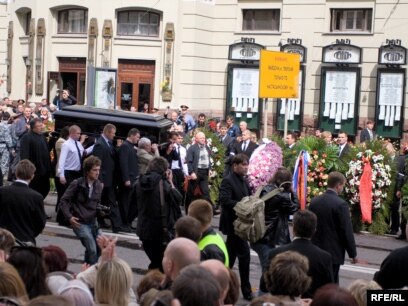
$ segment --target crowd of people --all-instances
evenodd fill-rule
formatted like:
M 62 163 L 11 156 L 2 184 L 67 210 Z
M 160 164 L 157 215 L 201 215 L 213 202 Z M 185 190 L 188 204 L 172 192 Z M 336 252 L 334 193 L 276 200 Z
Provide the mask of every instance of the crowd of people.
M 64 128 L 54 144 L 47 143 L 41 112 L 47 105 L 45 100 L 38 116 L 33 117 L 32 108 L 25 106 L 13 122 L 2 122 L 0 129 L 11 162 L 2 169 L 13 182 L 0 188 L 0 280 L 0 305 L 108 305 L 112 306 L 141 305 L 179 305 L 183 306 L 236 305 L 240 295 L 253 305 L 366 305 L 366 289 L 395 289 L 407 286 L 408 247 L 394 251 L 386 258 L 372 282 L 357 280 L 347 289 L 339 287 L 339 271 L 347 253 L 352 263 L 359 263 L 347 202 L 340 197 L 347 179 L 340 172 L 329 173 L 326 193 L 313 199 L 308 210 L 301 210 L 292 186 L 292 172 L 281 166 L 262 189 L 261 196 L 279 188 L 275 195 L 265 201 L 264 219 L 266 230 L 258 241 L 250 243 L 238 235 L 234 227 L 237 216 L 234 207 L 244 198 L 253 194 L 247 180 L 249 162 L 258 146 L 257 140 L 245 121 L 235 124 L 232 115 L 218 122 L 213 129 L 225 149 L 225 166 L 217 203 L 212 202 L 209 189 L 212 151 L 207 146 L 205 133 L 200 129 L 208 126 L 206 114 L 199 114 L 196 122 L 185 104 L 177 111 L 166 110 L 164 115 L 172 121 L 167 145 L 159 147 L 153 140 L 135 128 L 129 129 L 127 138 L 114 144 L 116 127 L 108 122 L 97 140 L 87 139 L 77 124 Z M 44 200 L 50 189 L 51 175 L 54 180 L 58 196 L 56 208 L 58 223 L 69 226 L 85 248 L 84 265 L 81 272 L 76 275 L 69 271 L 64 246 L 36 247 L 36 238 L 45 227 L 47 216 L 44 209 Z M 137 286 L 133 286 L 133 275 L 128 263 L 116 255 L 116 239 L 102 235 L 101 228 L 111 228 L 112 232 L 136 232 L 150 261 L 148 272 Z M 257 298 L 250 282 L 250 248 L 258 254 L 262 270 Z M 339 157 L 347 153 L 347 133 L 338 133 Z M 289 150 L 296 145 L 297 133 L 288 133 L 285 141 Z M 212 226 L 213 216 L 220 212 L 219 228 L 226 239 Z M 186 134 L 193 135 L 194 142 L 185 148 L 183 140 Z M 331 134 L 319 130 L 318 136 L 331 141 Z M 290 235 L 288 217 L 293 214 L 293 236 Z M 364 137 L 366 141 L 376 137 L 371 128 Z M 4 101 L 2 118 L 8 113 L 9 101 Z M 74 104 L 67 91 L 63 103 Z M 238 276 L 232 270 L 238 258 Z M 50 148 L 55 155 L 51 161 Z

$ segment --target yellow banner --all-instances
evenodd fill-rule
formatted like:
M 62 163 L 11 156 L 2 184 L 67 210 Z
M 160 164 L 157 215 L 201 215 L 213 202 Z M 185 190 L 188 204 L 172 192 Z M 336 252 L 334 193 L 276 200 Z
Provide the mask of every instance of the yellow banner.
M 259 95 L 260 98 L 298 98 L 298 80 L 300 65 L 300 55 L 298 54 L 261 50 L 260 58 Z

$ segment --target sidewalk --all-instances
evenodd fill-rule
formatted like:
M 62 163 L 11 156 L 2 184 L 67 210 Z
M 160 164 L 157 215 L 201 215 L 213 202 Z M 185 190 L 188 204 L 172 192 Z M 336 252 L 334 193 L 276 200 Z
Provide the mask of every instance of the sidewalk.
M 366 232 L 361 232 L 356 234 L 355 233 L 355 238 L 357 246 L 368 249 L 383 251 L 387 251 L 389 252 L 397 248 L 403 247 L 408 245 L 407 241 L 398 240 L 391 236 L 382 236 L 376 235 Z M 51 217 L 51 221 L 55 221 L 55 205 L 57 197 L 56 193 L 50 192 L 45 201 L 45 207 L 47 215 Z M 219 216 L 215 216 L 212 223 L 215 228 L 218 228 L 219 224 Z
M 408 245 L 408 241 L 400 240 L 395 239 L 395 237 L 386 235 L 381 236 L 372 234 L 367 232 L 359 232 L 361 233 L 355 234 L 355 238 L 357 246 L 369 249 L 381 250 L 386 251 L 391 251 L 397 248 L 400 248 Z

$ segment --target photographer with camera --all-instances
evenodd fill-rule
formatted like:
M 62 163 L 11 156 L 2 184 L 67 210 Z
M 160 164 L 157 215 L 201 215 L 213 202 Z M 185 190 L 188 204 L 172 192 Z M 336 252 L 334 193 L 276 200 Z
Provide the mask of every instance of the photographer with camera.
M 91 156 L 86 158 L 83 164 L 84 176 L 73 181 L 68 187 L 60 201 L 60 207 L 65 217 L 70 223 L 74 232 L 85 248 L 85 262 L 91 265 L 96 263 L 100 252 L 97 247 L 96 238 L 100 233 L 97 221 L 97 213 L 102 214 L 109 214 L 109 208 L 99 204 L 101 200 L 102 192 L 102 183 L 98 180 L 101 164 L 101 160 L 97 157 Z
M 172 172 L 169 168 L 169 163 L 164 157 L 156 157 L 149 161 L 146 173 L 140 176 L 133 186 L 130 201 L 131 205 L 137 207 L 137 221 L 136 232 L 143 244 L 143 248 L 151 262 L 148 268 L 149 270 L 156 269 L 163 271 L 162 266 L 162 262 L 164 251 L 168 242 L 174 237 L 174 224 L 181 215 L 180 205 L 182 200 L 182 196 L 174 186 Z

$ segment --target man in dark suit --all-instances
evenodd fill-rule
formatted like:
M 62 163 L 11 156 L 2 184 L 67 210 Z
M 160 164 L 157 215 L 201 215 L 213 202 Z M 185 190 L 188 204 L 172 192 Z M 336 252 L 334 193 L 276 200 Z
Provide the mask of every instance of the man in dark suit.
M 132 209 L 129 199 L 132 186 L 136 181 L 136 180 L 139 175 L 139 171 L 137 151 L 135 147 L 140 138 L 140 130 L 133 128 L 129 130 L 127 138 L 119 148 L 118 152 L 121 181 L 118 188 L 119 196 L 118 202 L 122 223 L 124 226 L 129 228 L 136 215 L 137 208 Z
M 366 123 L 366 128 L 361 131 L 360 138 L 360 143 L 362 143 L 366 141 L 371 141 L 375 139 L 376 138 L 376 134 L 373 129 L 374 127 L 374 122 L 370 120 L 367 120 Z
M 394 160 L 396 167 L 396 177 L 395 190 L 392 203 L 390 205 L 390 217 L 391 221 L 390 230 L 387 234 L 393 235 L 397 235 L 397 234 L 401 225 L 401 235 L 395 238 L 399 239 L 406 240 L 406 236 L 405 232 L 404 221 L 406 221 L 403 215 L 401 217 L 401 223 L 400 220 L 400 213 L 399 213 L 401 197 L 402 195 L 401 191 L 406 179 L 405 176 L 405 166 L 408 156 L 408 148 L 404 146 L 401 146 L 399 154 Z
M 14 120 L 15 132 L 17 138 L 18 136 L 18 142 L 20 141 L 21 137 L 25 134 L 30 130 L 30 121 L 34 118 L 32 115 L 32 111 L 33 111 L 29 106 L 25 106 L 27 107 L 24 107 L 24 113 Z M 19 147 L 19 144 L 16 146 Z
M 244 154 L 237 154 L 232 158 L 231 171 L 222 181 L 220 188 L 220 199 L 221 211 L 220 224 L 219 228 L 223 234 L 227 235 L 226 245 L 229 256 L 229 265 L 231 269 L 233 267 L 237 256 L 239 260 L 239 271 L 241 283 L 241 289 L 243 296 L 246 300 L 252 300 L 253 296 L 249 279 L 250 253 L 248 242 L 243 240 L 235 234 L 233 223 L 237 217 L 234 210 L 234 206 L 246 196 L 251 194 L 249 185 L 245 178 L 248 171 L 249 158 Z
M 9 230 L 19 241 L 35 245 L 35 238 L 41 233 L 45 226 L 46 220 L 46 215 L 44 209 L 44 204 L 42 195 L 36 191 L 28 187 L 29 183 L 33 179 L 36 168 L 33 163 L 26 159 L 21 161 L 17 164 L 16 171 L 16 179 L 11 185 L 0 188 L 0 227 Z
M 195 144 L 189 147 L 187 151 L 186 164 L 187 162 L 188 172 L 190 176 L 189 187 L 187 192 L 185 205 L 186 213 L 188 210 L 188 206 L 194 198 L 194 191 L 198 185 L 202 193 L 201 197 L 211 202 L 209 192 L 208 179 L 209 173 L 211 166 L 210 159 L 211 155 L 211 151 L 206 144 L 206 138 L 204 132 L 198 132 L 195 137 Z
M 317 215 L 317 229 L 315 234 L 312 239 L 313 243 L 322 249 L 328 252 L 332 255 L 333 267 L 333 274 L 335 282 L 339 283 L 339 273 L 340 265 L 344 264 L 345 251 L 347 251 L 352 263 L 357 263 L 357 252 L 350 216 L 349 206 L 347 202 L 342 199 L 338 195 L 342 193 L 346 180 L 343 174 L 336 172 L 331 172 L 328 177 L 327 190 L 324 194 L 312 199 L 309 209 Z
M 285 144 L 287 148 L 288 149 L 292 149 L 296 144 L 298 138 L 296 133 L 294 132 L 288 132 L 285 139 Z
M 45 198 L 48 194 L 50 189 L 50 185 L 51 163 L 48 145 L 45 137 L 43 134 L 43 125 L 42 120 L 38 118 L 35 118 L 30 121 L 30 131 L 21 138 L 20 145 L 20 160 L 27 159 L 31 161 L 36 167 L 35 177 L 30 182 L 30 187 L 40 193 Z
M 110 207 L 110 217 L 112 224 L 112 231 L 116 233 L 120 231 L 130 232 L 130 229 L 123 227 L 118 207 L 116 200 L 114 180 L 115 173 L 116 151 L 113 145 L 113 140 L 116 133 L 116 127 L 111 124 L 106 124 L 100 137 L 96 142 L 93 149 L 92 154 L 97 157 L 102 161 L 99 180 L 103 183 L 103 187 L 101 204 Z M 105 222 L 101 219 L 97 220 L 102 224 Z
M 235 139 L 229 135 L 228 134 L 228 129 L 227 125 L 225 121 L 221 121 L 220 124 L 220 131 L 219 138 L 226 150 L 225 152 L 225 156 L 228 157 L 233 149 L 235 143 Z
M 225 148 L 225 162 L 224 160 L 225 166 L 223 176 L 225 176 L 229 174 L 230 170 L 230 163 L 233 155 L 230 154 L 234 152 L 234 147 L 236 143 L 236 140 L 227 133 L 228 131 L 228 127 L 226 122 L 221 120 L 219 130 L 219 138 Z
M 399 248 L 392 251 L 384 260 L 381 264 L 380 269 L 374 276 L 374 280 L 384 289 L 399 289 L 408 286 L 408 246 Z
M 249 157 L 250 158 L 253 152 L 258 146 L 258 145 L 250 140 L 251 138 L 251 134 L 250 130 L 245 130 L 242 135 L 242 141 L 238 143 L 235 144 L 234 149 L 234 154 L 238 154 L 242 153 Z
M 312 298 L 317 289 L 326 284 L 334 282 L 333 276 L 331 255 L 327 252 L 312 244 L 311 239 L 316 230 L 317 222 L 316 215 L 310 211 L 306 210 L 300 210 L 293 216 L 293 225 L 294 239 L 291 243 L 271 250 L 269 255 L 268 266 L 275 256 L 286 251 L 295 251 L 308 258 L 309 262 L 309 268 L 308 275 L 312 277 L 312 283 L 308 291 L 303 294 L 302 298 Z M 261 282 L 260 289 L 265 292 L 267 291 L 263 277 L 261 277 Z
M 341 159 L 351 151 L 351 148 L 347 142 L 348 142 L 348 136 L 346 132 L 342 131 L 340 131 L 338 135 L 338 139 L 339 151 L 338 155 L 340 159 Z

